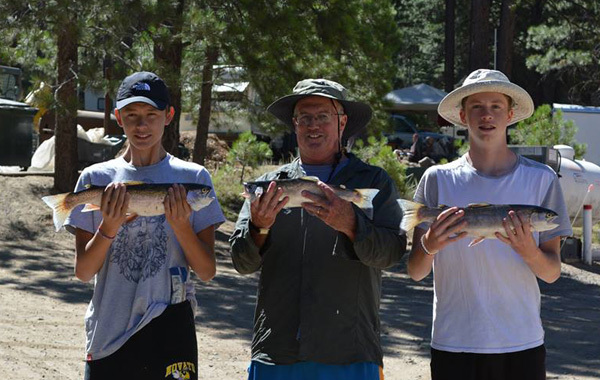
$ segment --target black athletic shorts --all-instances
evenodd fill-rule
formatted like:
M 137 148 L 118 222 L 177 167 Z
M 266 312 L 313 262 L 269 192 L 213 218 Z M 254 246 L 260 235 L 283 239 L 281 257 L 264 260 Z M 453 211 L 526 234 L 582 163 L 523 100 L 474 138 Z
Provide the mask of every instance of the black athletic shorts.
M 113 354 L 105 358 L 86 362 L 85 375 L 85 380 L 150 380 L 179 379 L 194 380 L 198 378 L 197 370 L 198 356 L 196 335 L 193 314 L 189 300 L 178 304 L 168 306 L 164 312 L 135 334 L 118 350 Z
M 433 380 L 546 380 L 545 362 L 546 352 L 544 345 L 523 351 L 499 354 L 457 353 L 431 349 L 431 375 Z

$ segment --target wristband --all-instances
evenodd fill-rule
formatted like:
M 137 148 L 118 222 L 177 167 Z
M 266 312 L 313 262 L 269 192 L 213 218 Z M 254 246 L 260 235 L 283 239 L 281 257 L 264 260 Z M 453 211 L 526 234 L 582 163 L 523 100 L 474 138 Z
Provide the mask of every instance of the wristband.
M 116 235 L 115 236 L 111 236 L 104 234 L 100 228 L 97 230 L 100 235 L 104 238 L 108 240 L 112 240 L 111 241 L 115 239 Z
M 260 228 L 256 226 L 252 223 L 250 221 L 249 226 L 249 228 L 261 235 L 268 235 L 270 230 L 270 228 Z
M 430 256 L 433 256 L 438 253 L 436 252 L 432 252 L 427 249 L 424 243 L 425 234 L 423 234 L 420 239 L 421 246 L 423 250 L 426 254 Z

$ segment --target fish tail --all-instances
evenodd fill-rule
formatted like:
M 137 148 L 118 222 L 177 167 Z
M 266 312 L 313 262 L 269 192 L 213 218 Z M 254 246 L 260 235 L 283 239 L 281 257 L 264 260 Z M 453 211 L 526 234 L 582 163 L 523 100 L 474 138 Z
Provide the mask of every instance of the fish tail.
M 56 230 L 59 231 L 62 226 L 69 215 L 71 210 L 72 209 L 68 208 L 66 200 L 69 193 L 65 193 L 61 194 L 53 195 L 43 197 L 42 199 L 49 207 L 53 209 L 53 220 Z
M 407 232 L 411 230 L 421 222 L 421 218 L 418 211 L 425 207 L 423 204 L 403 199 L 397 199 L 398 203 L 402 210 L 403 214 L 400 226 L 401 229 Z
M 356 189 L 356 192 L 358 192 L 360 196 L 360 200 L 354 203 L 360 208 L 363 209 L 368 209 L 373 208 L 372 202 L 375 197 L 378 193 L 380 189 Z

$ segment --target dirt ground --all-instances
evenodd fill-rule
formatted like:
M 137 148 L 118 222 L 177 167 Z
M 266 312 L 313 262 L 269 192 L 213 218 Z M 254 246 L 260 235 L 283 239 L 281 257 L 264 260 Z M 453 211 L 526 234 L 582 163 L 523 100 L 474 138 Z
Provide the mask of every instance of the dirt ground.
M 0 177 L 0 266 L 0 372 L 30 379 L 79 379 L 83 378 L 84 338 L 83 316 L 92 293 L 92 285 L 80 282 L 73 275 L 74 238 L 67 232 L 54 233 L 50 209 L 39 199 L 50 192 L 54 179 L 40 176 L 18 177 Z M 234 271 L 230 261 L 227 240 L 233 225 L 227 222 L 217 233 L 218 275 L 208 284 L 197 283 L 199 311 L 196 321 L 199 352 L 199 379 L 246 379 L 257 276 L 241 276 Z M 553 285 L 542 284 L 542 316 L 546 333 L 548 379 L 600 379 L 600 264 L 590 267 L 579 265 L 563 265 L 563 276 Z M 431 277 L 420 283 L 412 282 L 406 274 L 405 263 L 383 274 L 384 295 L 381 308 L 385 371 L 386 380 L 429 379 L 429 344 L 432 296 Z

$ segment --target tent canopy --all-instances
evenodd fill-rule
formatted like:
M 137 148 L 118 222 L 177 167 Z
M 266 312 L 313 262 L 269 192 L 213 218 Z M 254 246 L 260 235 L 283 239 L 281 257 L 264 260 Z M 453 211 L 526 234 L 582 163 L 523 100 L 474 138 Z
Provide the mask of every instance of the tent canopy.
M 387 104 L 387 110 L 392 111 L 437 111 L 438 105 L 447 93 L 441 90 L 422 83 L 412 86 L 390 92 L 384 97 L 384 100 Z

